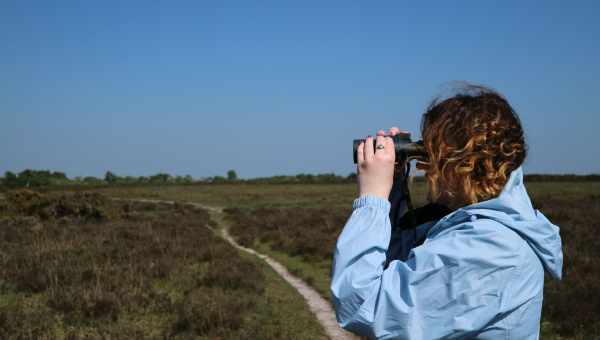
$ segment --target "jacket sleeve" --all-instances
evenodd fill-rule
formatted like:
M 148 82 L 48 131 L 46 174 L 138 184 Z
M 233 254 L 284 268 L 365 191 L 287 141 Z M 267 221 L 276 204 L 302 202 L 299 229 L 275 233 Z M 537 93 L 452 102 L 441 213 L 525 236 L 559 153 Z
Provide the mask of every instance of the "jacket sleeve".
M 413 249 L 405 262 L 395 260 L 384 270 L 385 255 L 390 239 L 389 201 L 373 196 L 362 196 L 353 201 L 353 211 L 337 241 L 333 260 L 331 290 L 337 320 L 341 327 L 358 334 L 379 339 L 392 338 L 413 339 L 456 338 L 473 336 L 500 315 L 503 307 L 503 290 L 501 284 L 511 280 L 515 261 L 513 253 L 519 253 L 514 249 L 507 249 L 501 234 L 491 228 L 480 230 L 470 222 L 457 226 L 450 235 L 441 236 Z

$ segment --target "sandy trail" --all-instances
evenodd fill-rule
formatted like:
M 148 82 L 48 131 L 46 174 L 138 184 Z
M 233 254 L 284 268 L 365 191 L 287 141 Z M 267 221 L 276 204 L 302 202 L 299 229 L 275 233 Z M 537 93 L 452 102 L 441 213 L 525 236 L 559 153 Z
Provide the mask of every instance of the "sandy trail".
M 330 339 L 350 340 L 357 340 L 361 338 L 346 331 L 339 326 L 336 320 L 334 312 L 331 305 L 312 288 L 299 278 L 293 275 L 279 262 L 266 255 L 249 248 L 239 245 L 229 233 L 226 225 L 224 222 L 220 229 L 222 237 L 239 250 L 255 255 L 264 261 L 287 282 L 304 297 L 310 309 L 316 317 Z M 209 206 L 197 203 L 184 201 L 177 203 L 190 205 L 207 210 L 213 214 L 217 214 L 218 220 L 223 221 L 223 208 L 219 207 Z M 116 198 L 116 200 L 125 200 L 141 202 L 174 204 L 176 201 L 172 201 L 149 199 L 124 199 Z

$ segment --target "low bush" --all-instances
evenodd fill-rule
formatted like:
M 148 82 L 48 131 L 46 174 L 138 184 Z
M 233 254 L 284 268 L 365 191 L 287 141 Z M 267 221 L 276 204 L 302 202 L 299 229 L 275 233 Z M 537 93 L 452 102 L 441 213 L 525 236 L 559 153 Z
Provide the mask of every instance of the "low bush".
M 6 198 L 3 209 L 4 213 L 8 214 L 26 216 L 36 216 L 43 220 L 54 219 L 58 219 L 62 217 L 101 220 L 105 220 L 117 218 L 120 212 L 116 210 L 107 197 L 97 193 L 83 192 L 78 192 L 71 194 L 54 194 L 50 195 L 41 193 L 27 189 L 19 189 L 5 194 Z

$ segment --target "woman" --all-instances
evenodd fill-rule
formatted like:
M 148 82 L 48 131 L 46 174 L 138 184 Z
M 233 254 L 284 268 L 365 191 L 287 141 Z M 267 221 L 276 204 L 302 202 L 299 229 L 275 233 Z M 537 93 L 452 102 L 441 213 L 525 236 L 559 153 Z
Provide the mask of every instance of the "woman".
M 408 250 L 390 259 L 389 249 L 392 231 L 390 216 L 390 192 L 394 184 L 395 167 L 403 169 L 406 164 L 395 165 L 394 143 L 389 136 L 403 132 L 393 127 L 386 136 L 382 130 L 377 132 L 375 149 L 370 135 L 358 148 L 358 177 L 359 197 L 353 201 L 353 211 L 336 243 L 332 273 L 331 291 L 339 324 L 344 328 L 358 334 L 379 339 L 538 339 L 543 294 L 544 270 L 558 280 L 562 273 L 562 255 L 559 229 L 533 208 L 523 183 L 522 165 L 526 154 L 526 147 L 519 118 L 506 100 L 494 91 L 479 86 L 468 86 L 463 92 L 445 100 L 434 100 L 423 116 L 420 130 L 429 159 L 416 165 L 425 172 L 429 189 L 428 201 L 448 209 L 441 219 L 418 224 Z

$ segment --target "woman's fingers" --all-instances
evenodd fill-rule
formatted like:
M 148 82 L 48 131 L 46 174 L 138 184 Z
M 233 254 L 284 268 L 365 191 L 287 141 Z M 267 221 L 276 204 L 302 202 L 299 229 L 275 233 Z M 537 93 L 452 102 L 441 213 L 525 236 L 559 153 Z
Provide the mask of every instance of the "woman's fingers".
M 369 135 L 366 139 L 365 141 L 364 154 L 364 160 L 367 161 L 371 160 L 373 158 L 374 154 L 373 138 Z
M 362 164 L 364 161 L 364 148 L 365 142 L 362 142 L 358 145 L 357 150 L 357 161 L 358 165 Z
M 393 127 L 389 129 L 389 135 L 393 136 L 399 134 L 405 136 L 410 136 L 410 132 L 401 130 L 397 127 Z
M 386 148 L 388 148 L 390 152 L 391 152 L 395 154 L 395 147 L 393 139 L 390 137 L 388 138 L 386 138 L 385 141 L 387 144 L 386 143 Z
M 410 132 L 400 130 L 398 127 L 393 127 L 389 129 L 388 134 L 386 134 L 384 130 L 378 130 L 376 134 L 376 145 L 383 145 L 385 149 L 381 150 L 374 148 L 373 141 L 373 137 L 368 136 L 363 143 L 359 144 L 357 149 L 358 157 L 358 162 L 362 163 L 365 161 L 371 160 L 375 154 L 382 153 L 388 153 L 395 158 L 395 148 L 393 139 L 390 137 L 397 135 L 402 135 L 410 137 Z
M 377 135 L 374 139 L 370 134 L 363 142 L 359 143 L 357 150 L 359 154 L 357 158 L 357 179 L 359 192 L 359 196 L 372 195 L 387 199 L 393 185 L 394 175 L 394 148 L 392 138 L 378 131 Z
M 386 151 L 389 155 L 391 157 L 395 160 L 395 147 L 393 139 L 390 137 L 386 137 L 384 141 L 385 149 Z
M 384 135 L 378 135 L 376 138 L 376 144 L 377 146 L 382 145 L 384 146 L 384 149 L 380 150 L 381 149 L 376 149 L 375 152 L 380 153 L 385 153 L 386 149 L 385 151 L 386 144 L 385 139 L 386 139 Z

